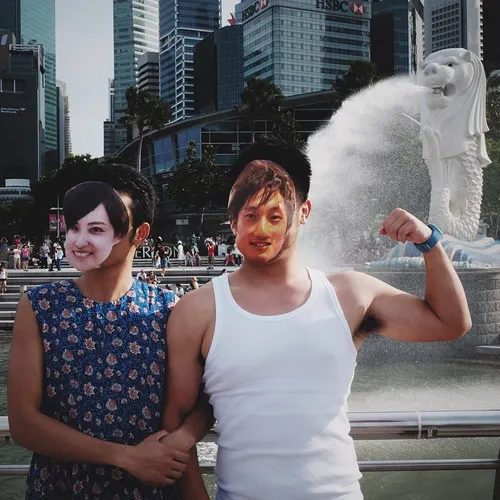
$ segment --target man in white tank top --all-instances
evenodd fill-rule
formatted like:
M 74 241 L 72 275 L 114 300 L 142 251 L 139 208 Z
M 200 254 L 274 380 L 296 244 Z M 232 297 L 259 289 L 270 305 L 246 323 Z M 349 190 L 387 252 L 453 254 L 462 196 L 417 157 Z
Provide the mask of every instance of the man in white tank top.
M 354 272 L 344 272 L 329 276 L 300 266 L 297 257 L 297 237 L 300 226 L 306 223 L 311 211 L 308 195 L 311 171 L 308 159 L 298 150 L 258 145 L 243 154 L 234 166 L 236 180 L 231 191 L 228 208 L 231 226 L 245 262 L 240 270 L 215 278 L 212 282 L 189 294 L 176 305 L 168 324 L 168 390 L 164 421 L 167 430 L 173 432 L 167 438 L 180 449 L 190 450 L 212 425 L 212 406 L 218 434 L 217 479 L 217 500 L 361 500 L 360 476 L 347 415 L 347 401 L 356 363 L 357 352 L 370 330 L 396 340 L 413 342 L 453 340 L 463 336 L 472 325 L 463 288 L 441 245 L 432 240 L 433 229 L 402 209 L 395 209 L 385 220 L 379 231 L 396 241 L 429 244 L 425 256 L 427 280 L 424 300 L 398 290 L 370 276 Z M 194 452 L 183 481 L 184 499 L 201 500 L 190 493 L 190 484 L 199 484 L 199 470 Z M 211 405 L 206 404 L 202 387 Z

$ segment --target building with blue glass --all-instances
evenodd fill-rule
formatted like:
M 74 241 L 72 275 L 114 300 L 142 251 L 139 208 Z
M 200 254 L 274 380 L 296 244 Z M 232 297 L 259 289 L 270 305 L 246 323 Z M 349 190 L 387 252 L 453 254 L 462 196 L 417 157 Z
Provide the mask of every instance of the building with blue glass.
M 215 30 L 219 29 L 221 24 L 221 0 L 206 0 L 202 2 L 198 0 L 160 0 L 159 4 L 160 18 L 160 96 L 169 103 L 172 109 L 172 120 L 174 121 L 194 115 L 194 46 Z
M 0 138 L 2 145 L 10 145 L 0 148 L 0 187 L 8 179 L 24 179 L 32 183 L 36 182 L 45 172 L 46 153 L 45 148 L 45 89 L 43 85 L 45 66 L 44 47 L 40 45 L 22 45 L 14 43 L 14 36 L 12 32 L 0 30 Z
M 17 44 L 28 45 L 43 45 L 45 60 L 45 71 L 43 81 L 45 89 L 45 144 L 47 151 L 58 149 L 57 102 L 56 75 L 55 17 L 55 0 L 1 0 L 0 5 L 0 28 L 15 33 Z
M 137 84 L 137 59 L 146 52 L 158 52 L 159 41 L 158 26 L 159 21 L 158 0 L 114 0 L 113 7 L 114 47 L 114 114 L 113 118 L 115 126 L 114 137 L 117 149 L 124 146 L 132 137 L 132 131 L 117 125 L 117 122 L 124 113 L 126 108 L 126 89 Z M 105 126 L 105 134 L 110 132 L 110 126 L 108 121 L 108 127 Z
M 252 76 L 272 80 L 287 96 L 331 89 L 337 78 L 345 74 L 353 60 L 370 60 L 370 29 L 371 7 L 369 1 L 313 0 L 245 0 L 236 5 L 236 20 L 243 25 L 244 51 L 244 73 L 246 79 Z
M 419 64 L 424 56 L 424 5 L 422 0 L 374 0 L 372 4 L 371 33 L 371 46 L 372 62 L 376 65 L 378 74 L 385 77 L 402 74 L 415 74 Z
M 195 46 L 194 53 L 195 113 L 204 113 L 222 110 L 234 107 L 241 103 L 241 95 L 244 89 L 243 46 L 243 25 L 231 25 L 215 31 Z

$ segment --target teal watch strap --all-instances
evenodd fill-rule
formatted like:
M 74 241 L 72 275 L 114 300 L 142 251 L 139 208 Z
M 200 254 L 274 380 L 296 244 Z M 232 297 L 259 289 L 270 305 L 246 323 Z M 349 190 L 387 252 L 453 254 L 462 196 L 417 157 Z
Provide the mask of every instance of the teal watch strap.
M 433 224 L 429 224 L 428 226 L 432 231 L 431 235 L 428 240 L 420 244 L 413 244 L 420 252 L 425 253 L 429 252 L 443 237 L 443 234 L 439 228 Z

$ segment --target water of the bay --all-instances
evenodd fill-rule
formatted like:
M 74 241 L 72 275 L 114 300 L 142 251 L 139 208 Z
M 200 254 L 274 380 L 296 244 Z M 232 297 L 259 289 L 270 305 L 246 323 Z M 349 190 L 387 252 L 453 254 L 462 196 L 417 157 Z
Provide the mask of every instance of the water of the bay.
M 358 365 L 349 402 L 349 411 L 431 410 L 500 409 L 500 391 L 498 381 L 500 365 L 479 362 L 459 360 L 408 362 L 402 359 L 395 363 L 382 361 L 376 364 L 362 362 Z M 494 474 L 492 471 L 366 473 L 361 482 L 366 500 L 492 500 Z M 355 442 L 359 460 L 426 459 L 451 458 L 497 458 L 500 446 L 500 439 L 473 438 L 425 441 L 407 441 Z M 9 334 L 0 334 L 0 415 L 7 415 L 5 378 L 10 338 Z M 24 478 L 10 478 L 0 477 L 0 500 L 19 500 L 24 498 Z M 0 464 L 29 464 L 29 453 L 12 444 L 0 443 Z M 215 459 L 214 444 L 201 444 L 200 449 L 200 461 L 211 461 Z M 214 488 L 214 476 L 206 477 L 212 495 Z

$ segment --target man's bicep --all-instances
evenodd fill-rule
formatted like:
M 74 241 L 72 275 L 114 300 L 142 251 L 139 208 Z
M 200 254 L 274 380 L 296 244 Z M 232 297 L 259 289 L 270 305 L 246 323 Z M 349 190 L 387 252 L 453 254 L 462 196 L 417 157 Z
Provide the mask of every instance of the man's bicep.
M 21 299 L 18 306 L 13 330 L 8 364 L 7 379 L 9 416 L 11 427 L 13 427 L 31 412 L 39 410 L 42 397 L 43 365 L 43 348 L 37 323 L 27 296 L 25 294 Z
M 378 326 L 377 334 L 399 341 L 414 342 L 425 342 L 439 340 L 443 324 L 425 301 L 420 298 L 397 289 L 385 283 L 370 277 L 372 281 L 373 293 L 373 299 L 367 311 L 368 315 L 374 317 Z
M 203 333 L 203 324 L 197 315 L 191 309 L 187 298 L 175 305 L 167 324 L 167 343 L 168 349 L 166 379 L 166 406 L 165 419 L 168 431 L 174 429 L 181 423 L 183 417 L 194 408 L 199 393 L 203 370 L 203 366 L 200 352 Z

